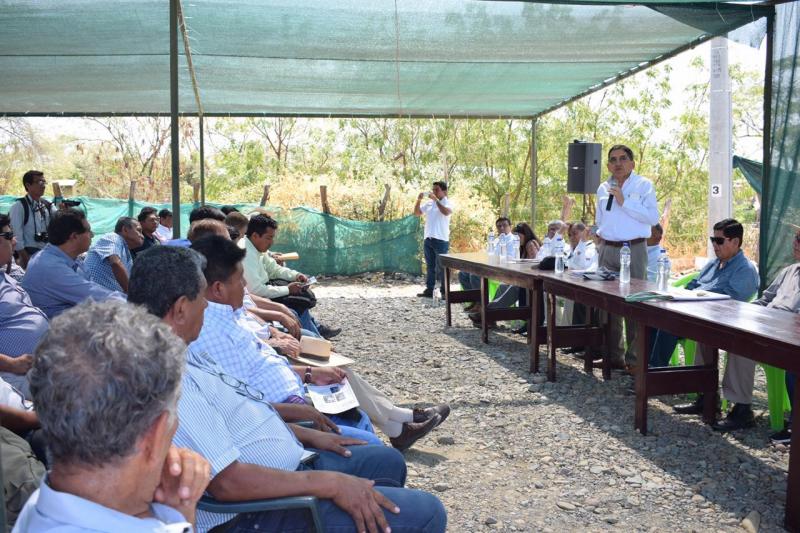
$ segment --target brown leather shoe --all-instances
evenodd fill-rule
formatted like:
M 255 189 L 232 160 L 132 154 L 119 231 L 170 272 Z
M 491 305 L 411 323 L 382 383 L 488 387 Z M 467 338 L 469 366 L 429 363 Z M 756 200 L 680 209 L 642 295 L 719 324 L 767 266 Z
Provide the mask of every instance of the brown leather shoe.
M 426 435 L 437 426 L 441 419 L 438 413 L 426 421 L 421 423 L 404 423 L 401 434 L 397 437 L 389 439 L 392 446 L 402 452 L 408 449 L 418 440 Z
M 413 408 L 413 423 L 419 423 L 424 422 L 431 418 L 437 414 L 440 416 L 440 420 L 437 424 L 438 427 L 450 414 L 450 409 L 449 405 L 445 403 L 426 408 Z

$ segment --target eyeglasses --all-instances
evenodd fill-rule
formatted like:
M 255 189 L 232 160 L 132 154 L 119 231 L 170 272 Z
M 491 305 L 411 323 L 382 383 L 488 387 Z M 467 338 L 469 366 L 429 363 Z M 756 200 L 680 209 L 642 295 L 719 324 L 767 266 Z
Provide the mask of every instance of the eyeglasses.
M 237 393 L 256 401 L 264 401 L 264 393 L 256 389 L 252 389 L 247 383 L 243 382 L 231 375 L 220 372 L 218 375 L 225 384 L 235 389 Z
M 711 242 L 718 245 L 722 245 L 725 241 L 725 240 L 729 240 L 732 238 L 724 237 L 718 237 L 712 236 L 710 237 L 709 237 Z
M 11 241 L 14 237 L 14 232 L 12 231 L 7 231 L 9 232 L 4 232 L 0 233 L 0 237 L 4 238 L 6 240 Z
M 630 161 L 630 158 L 624 155 L 618 158 L 616 157 L 611 157 L 608 159 L 608 163 L 613 164 L 617 163 L 618 162 L 622 163 Z

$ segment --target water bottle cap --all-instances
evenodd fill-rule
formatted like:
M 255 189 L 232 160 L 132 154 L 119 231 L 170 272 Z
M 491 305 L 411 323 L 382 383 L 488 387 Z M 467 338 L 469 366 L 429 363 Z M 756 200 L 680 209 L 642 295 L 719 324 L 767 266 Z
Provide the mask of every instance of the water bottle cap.
M 664 253 L 664 254 L 666 253 L 666 249 L 665 248 L 661 248 L 660 253 Z

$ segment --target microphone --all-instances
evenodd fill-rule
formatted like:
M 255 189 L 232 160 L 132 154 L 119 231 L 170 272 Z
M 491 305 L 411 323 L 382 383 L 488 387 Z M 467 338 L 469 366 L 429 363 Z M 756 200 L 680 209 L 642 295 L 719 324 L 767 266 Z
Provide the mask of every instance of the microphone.
M 609 196 L 606 207 L 606 211 L 610 211 L 614 200 L 614 196 L 613 195 L 609 193 Z M 616 187 L 617 183 L 616 179 L 612 177 L 609 181 L 609 186 L 612 187 Z

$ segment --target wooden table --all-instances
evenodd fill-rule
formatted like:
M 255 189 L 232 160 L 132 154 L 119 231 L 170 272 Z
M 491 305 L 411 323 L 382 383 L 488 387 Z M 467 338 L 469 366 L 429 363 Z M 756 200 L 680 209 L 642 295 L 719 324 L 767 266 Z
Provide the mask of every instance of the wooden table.
M 587 326 L 563 326 L 548 328 L 542 325 L 544 316 L 544 294 L 542 290 L 542 279 L 539 274 L 544 272 L 528 263 L 490 263 L 486 253 L 445 254 L 439 257 L 444 270 L 445 284 L 446 324 L 452 326 L 452 316 L 451 305 L 455 303 L 472 302 L 481 302 L 481 341 L 488 344 L 488 325 L 489 321 L 519 319 L 528 321 L 527 341 L 530 346 L 529 372 L 538 372 L 540 355 L 539 347 L 544 344 L 552 347 L 547 370 L 548 381 L 556 381 L 555 348 L 575 346 L 598 346 L 604 343 L 604 329 L 594 323 Z M 514 308 L 489 309 L 488 284 L 490 278 L 526 289 L 528 305 Z M 450 290 L 451 276 L 451 268 L 481 276 L 481 290 L 470 290 L 454 291 Z M 590 372 L 594 365 L 591 356 L 585 358 L 585 369 Z M 606 358 L 603 375 L 607 379 L 611 377 Z M 548 323 L 554 324 L 555 320 L 548 319 Z
M 562 296 L 636 321 L 638 362 L 635 377 L 635 428 L 645 435 L 647 431 L 647 400 L 652 396 L 693 392 L 705 392 L 704 419 L 709 423 L 714 421 L 718 390 L 718 363 L 717 350 L 722 349 L 767 364 L 791 371 L 800 377 L 800 315 L 733 300 L 686 302 L 670 302 L 666 301 L 633 303 L 625 302 L 624 298 L 628 294 L 654 288 L 652 283 L 634 279 L 627 286 L 615 281 L 589 281 L 565 274 L 541 272 L 542 288 L 547 294 Z M 702 366 L 648 368 L 648 339 L 653 333 L 652 328 L 663 329 L 681 337 L 690 338 L 713 349 L 706 351 L 709 356 Z M 800 431 L 793 431 L 789 464 L 785 527 L 791 531 L 800 531 Z M 796 394 L 792 408 L 793 427 L 800 428 L 800 394 Z
M 533 269 L 529 264 L 492 264 L 484 253 L 450 254 L 441 256 L 445 272 L 447 326 L 451 325 L 451 303 L 480 301 L 482 309 L 482 342 L 488 342 L 487 319 L 525 318 L 529 320 L 528 341 L 531 347 L 531 372 L 538 370 L 539 346 L 547 339 L 549 353 L 548 378 L 555 378 L 555 351 L 558 346 L 603 344 L 602 329 L 595 325 L 559 327 L 555 323 L 555 297 L 559 296 L 636 321 L 637 331 L 637 353 L 640 359 L 635 376 L 636 391 L 634 425 L 643 435 L 647 433 L 647 403 L 650 396 L 696 392 L 705 393 L 704 418 L 709 423 L 714 421 L 718 388 L 718 350 L 723 349 L 754 360 L 791 371 L 800 377 L 800 315 L 731 300 L 695 302 L 652 302 L 630 303 L 624 299 L 628 294 L 654 288 L 654 284 L 639 279 L 623 286 L 617 281 L 591 281 L 569 275 Z M 706 350 L 707 357 L 702 366 L 649 368 L 647 351 L 653 328 L 663 329 L 676 335 L 693 339 L 710 348 Z M 792 408 L 793 431 L 789 463 L 785 526 L 788 530 L 800 532 L 800 429 L 800 394 L 796 394 Z M 513 310 L 488 310 L 488 278 L 526 288 L 532 306 Z M 482 277 L 481 291 L 449 291 L 450 271 L 453 267 Z M 545 294 L 548 301 L 548 326 L 532 326 L 539 323 Z M 800 378 L 795 388 L 800 391 Z

